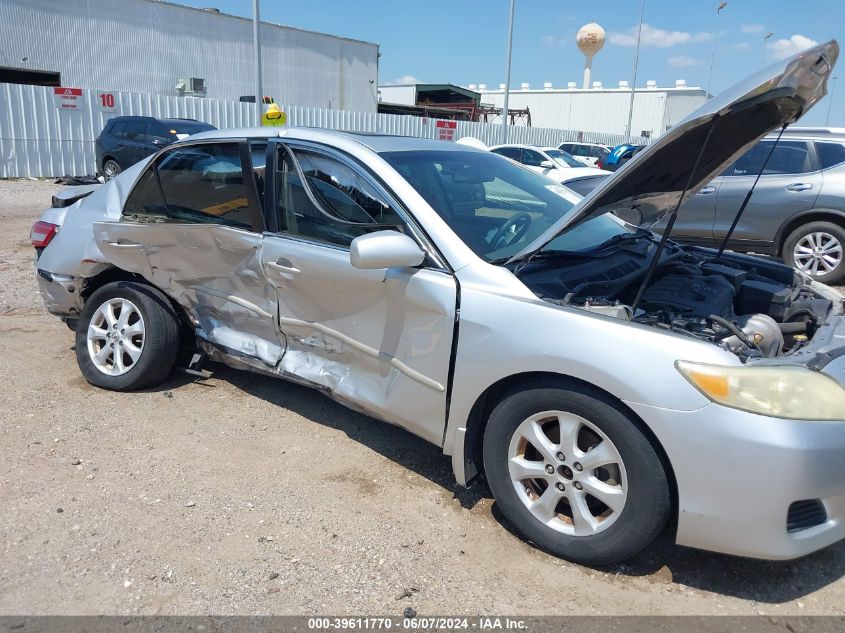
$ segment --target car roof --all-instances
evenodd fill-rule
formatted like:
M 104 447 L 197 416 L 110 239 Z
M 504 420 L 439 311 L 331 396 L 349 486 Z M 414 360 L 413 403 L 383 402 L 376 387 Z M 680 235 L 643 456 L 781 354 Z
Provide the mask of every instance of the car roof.
M 204 124 L 204 122 L 191 118 L 170 117 L 164 118 L 160 118 L 142 115 L 122 115 L 117 117 L 113 117 L 110 122 L 118 121 L 137 120 L 151 120 L 163 122 L 172 122 L 176 123 L 178 122 L 182 123 L 187 122 Z
M 229 139 L 239 138 L 258 139 L 283 138 L 314 140 L 330 143 L 333 138 L 341 138 L 353 140 L 377 153 L 404 151 L 420 151 L 424 150 L 478 152 L 485 151 L 465 145 L 461 145 L 451 142 L 407 136 L 348 132 L 305 127 L 295 127 L 279 129 L 270 127 L 253 127 L 221 130 L 210 130 L 193 135 L 181 143 L 186 143 L 198 140 Z

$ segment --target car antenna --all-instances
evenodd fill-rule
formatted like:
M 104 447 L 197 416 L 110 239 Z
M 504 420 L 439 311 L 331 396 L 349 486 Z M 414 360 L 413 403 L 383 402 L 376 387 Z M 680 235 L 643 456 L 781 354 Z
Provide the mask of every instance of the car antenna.
M 635 315 L 645 290 L 653 277 L 676 221 L 679 208 L 683 201 L 686 194 L 693 182 L 700 162 L 706 149 L 713 130 L 718 120 L 718 114 L 711 122 L 704 140 L 700 148 L 692 168 L 685 186 L 679 197 L 676 205 L 670 213 L 670 216 L 660 241 L 656 249 L 645 276 L 639 288 L 635 299 L 631 307 L 631 315 Z
M 747 193 L 734 219 L 730 228 L 724 238 L 717 254 L 712 260 L 717 260 L 721 257 L 745 210 L 756 187 L 761 176 L 764 172 L 770 159 L 784 132 L 788 124 L 784 124 L 781 129 L 758 173 L 751 187 Z

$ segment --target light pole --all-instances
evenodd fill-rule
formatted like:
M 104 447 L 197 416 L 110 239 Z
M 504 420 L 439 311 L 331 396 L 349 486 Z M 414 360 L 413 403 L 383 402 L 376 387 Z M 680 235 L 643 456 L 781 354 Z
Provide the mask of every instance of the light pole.
M 716 17 L 714 29 L 713 46 L 711 56 L 711 60 L 706 91 L 709 96 L 710 93 L 710 88 L 715 57 L 718 34 L 718 29 L 719 17 L 722 9 L 726 7 L 728 3 L 727 1 L 723 1 L 717 6 L 716 13 Z
M 626 131 L 627 135 L 627 140 L 630 144 L 632 137 L 632 120 L 634 100 L 637 80 L 638 68 L 638 62 L 640 50 L 642 26 L 643 26 L 645 0 L 641 0 L 641 4 L 640 17 L 637 31 L 637 35 L 635 55 L 633 70 L 633 77 L 631 87 L 631 93 L 629 103 L 629 111 Z
M 515 0 L 510 0 L 509 19 L 507 46 L 507 50 L 505 86 L 504 98 L 502 114 L 502 121 L 503 139 L 502 144 L 507 143 L 508 137 L 508 117 L 509 95 L 511 67 L 513 28 L 515 4 Z
M 263 94 L 262 83 L 261 56 L 260 33 L 260 23 L 259 6 L 260 0 L 253 0 L 253 29 L 254 51 L 255 77 L 256 103 L 257 103 L 259 118 L 262 113 Z
M 772 32 L 767 32 L 764 37 L 763 58 L 763 62 L 765 66 L 766 56 L 766 52 L 768 39 L 772 37 L 775 34 Z
M 829 124 L 829 120 L 834 96 L 836 81 L 838 77 L 836 76 L 832 76 L 831 90 L 829 96 L 829 100 L 828 107 L 825 124 L 826 128 Z

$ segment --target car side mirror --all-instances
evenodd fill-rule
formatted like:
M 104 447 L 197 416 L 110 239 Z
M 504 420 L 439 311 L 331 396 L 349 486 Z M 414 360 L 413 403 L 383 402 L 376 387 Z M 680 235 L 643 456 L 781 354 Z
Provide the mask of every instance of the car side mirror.
M 352 242 L 350 248 L 350 260 L 353 267 L 360 269 L 381 269 L 397 267 L 411 267 L 420 265 L 425 260 L 425 254 L 413 239 L 402 233 L 391 230 L 382 230 L 357 237 Z
M 548 160 L 545 160 L 541 162 L 539 166 L 544 169 L 554 169 L 555 165 L 552 161 Z

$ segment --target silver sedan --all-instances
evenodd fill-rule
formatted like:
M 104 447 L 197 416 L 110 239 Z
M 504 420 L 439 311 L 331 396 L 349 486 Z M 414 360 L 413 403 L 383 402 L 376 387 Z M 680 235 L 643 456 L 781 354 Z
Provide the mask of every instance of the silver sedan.
M 679 544 L 762 558 L 795 558 L 845 538 L 845 302 L 840 294 L 774 261 L 676 244 L 651 232 L 653 226 L 763 135 L 795 120 L 823 96 L 839 48 L 832 42 L 811 49 L 719 96 L 637 156 L 584 198 L 500 156 L 453 143 L 302 129 L 211 131 L 172 145 L 95 190 L 66 196 L 32 228 L 40 289 L 48 309 L 74 328 L 79 367 L 89 383 L 111 390 L 141 389 L 164 381 L 178 360 L 197 371 L 207 359 L 312 386 L 349 406 L 406 429 L 443 448 L 461 485 L 483 472 L 506 519 L 527 539 L 553 554 L 593 565 L 625 560 L 644 548 L 672 520 Z

